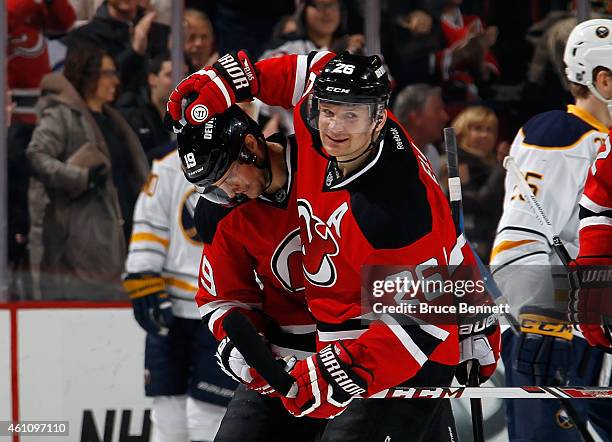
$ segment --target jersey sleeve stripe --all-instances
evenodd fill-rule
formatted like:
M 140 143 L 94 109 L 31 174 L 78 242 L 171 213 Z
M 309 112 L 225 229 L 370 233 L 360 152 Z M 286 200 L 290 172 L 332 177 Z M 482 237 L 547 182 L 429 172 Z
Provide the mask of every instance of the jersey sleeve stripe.
M 166 232 L 170 231 L 169 227 L 158 225 L 153 224 L 148 221 L 142 220 L 135 220 L 133 223 L 134 226 L 141 225 L 145 225 L 157 230 Z
M 592 226 L 612 226 L 612 218 L 605 216 L 592 216 L 580 220 L 579 229 L 580 230 L 587 227 Z
M 382 315 L 381 318 L 390 330 L 398 339 L 405 348 L 421 367 L 428 359 L 424 352 L 419 348 L 405 328 L 400 325 L 396 320 L 389 315 Z
M 230 308 L 240 308 L 248 310 L 252 310 L 255 308 L 260 308 L 263 306 L 258 303 L 244 303 L 237 301 L 224 300 L 215 301 L 209 302 L 200 306 L 199 309 L 201 316 L 204 317 L 208 315 L 221 308 L 226 308 L 227 311 Z
M 535 240 L 517 240 L 515 241 L 507 240 L 501 242 L 492 249 L 490 258 L 491 260 L 498 254 L 505 251 L 518 247 L 522 245 L 532 243 L 537 241 Z
M 130 241 L 134 243 L 139 242 L 155 242 L 161 244 L 166 248 L 169 246 L 169 240 L 156 235 L 151 233 L 141 232 L 137 233 L 133 233 Z
M 591 211 L 592 212 L 598 213 L 608 211 L 612 211 L 612 207 L 608 207 L 600 205 L 591 200 L 586 194 L 583 194 L 579 204 L 583 207 Z
M 298 102 L 303 94 L 307 77 L 307 73 L 308 63 L 306 55 L 298 55 L 297 57 L 296 68 L 295 81 L 292 100 L 292 105 L 295 106 Z
M 322 331 L 318 330 L 317 334 L 320 342 L 331 342 L 339 340 L 352 339 L 358 339 L 361 335 L 367 331 L 367 329 L 361 329 L 357 330 L 331 331 L 330 332 Z
M 428 324 L 424 325 L 420 325 L 420 328 L 427 333 L 441 341 L 443 341 L 447 339 L 450 333 L 447 331 L 441 328 L 434 325 Z
M 333 53 L 329 51 L 320 51 L 316 53 L 312 59 L 308 67 L 309 67 L 309 70 L 313 66 L 324 57 L 328 55 Z

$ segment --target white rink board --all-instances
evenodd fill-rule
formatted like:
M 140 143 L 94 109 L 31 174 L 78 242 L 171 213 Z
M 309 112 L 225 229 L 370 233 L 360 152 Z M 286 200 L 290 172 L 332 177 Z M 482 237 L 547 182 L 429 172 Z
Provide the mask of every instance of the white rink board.
M 10 312 L 7 310 L 0 310 L 0 420 L 11 420 L 12 416 L 12 404 L 10 398 L 12 397 L 11 390 L 11 358 L 10 335 Z
M 131 419 L 127 434 L 136 436 L 142 434 L 144 413 L 151 406 L 151 400 L 144 397 L 143 372 L 145 335 L 134 319 L 130 308 L 105 308 L 101 309 L 32 309 L 20 310 L 18 314 L 19 344 L 19 362 L 20 420 L 68 420 L 70 427 L 70 437 L 45 437 L 45 441 L 67 442 L 81 440 L 84 421 L 88 431 L 98 433 L 92 440 L 119 441 L 122 420 Z M 21 437 L 22 441 L 40 442 L 41 437 Z M 105 431 L 112 436 L 109 440 L 105 436 Z M 84 419 L 85 415 L 93 418 Z

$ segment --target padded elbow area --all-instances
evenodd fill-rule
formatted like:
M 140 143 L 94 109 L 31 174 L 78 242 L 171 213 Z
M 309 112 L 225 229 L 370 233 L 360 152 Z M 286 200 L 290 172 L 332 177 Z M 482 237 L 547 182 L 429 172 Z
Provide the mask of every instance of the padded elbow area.
M 212 441 L 217 433 L 226 410 L 225 407 L 201 401 L 188 397 L 187 400 L 187 423 L 189 430 L 190 439 L 194 441 Z
M 186 405 L 187 398 L 184 394 L 180 396 L 159 396 L 154 398 L 153 403 L 151 418 L 153 425 L 153 435 L 152 442 L 165 442 L 188 441 L 188 435 Z

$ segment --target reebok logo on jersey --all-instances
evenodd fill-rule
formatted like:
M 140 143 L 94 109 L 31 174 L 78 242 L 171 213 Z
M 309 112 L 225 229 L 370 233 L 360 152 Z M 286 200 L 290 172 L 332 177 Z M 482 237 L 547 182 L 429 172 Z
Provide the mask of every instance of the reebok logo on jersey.
M 228 75 L 229 75 L 236 90 L 243 88 L 250 88 L 250 84 L 244 69 L 236 60 L 231 54 L 227 54 L 222 57 L 218 59 L 218 63 L 225 69 Z
M 328 345 L 318 353 L 320 360 L 327 371 L 327 372 L 342 390 L 351 396 L 359 395 L 366 392 L 366 390 L 354 382 L 353 380 L 342 367 L 340 362 L 337 357 L 332 346 Z
M 396 143 L 396 147 L 398 150 L 402 150 L 405 148 L 400 136 L 399 133 L 398 129 L 394 127 L 391 127 L 390 130 L 393 139 Z

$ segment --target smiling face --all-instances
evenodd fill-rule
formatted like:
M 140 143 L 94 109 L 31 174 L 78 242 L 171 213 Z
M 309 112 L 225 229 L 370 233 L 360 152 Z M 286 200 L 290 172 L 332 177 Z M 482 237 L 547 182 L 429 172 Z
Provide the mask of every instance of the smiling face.
M 318 127 L 323 146 L 327 154 L 340 160 L 355 157 L 369 146 L 375 125 L 370 116 L 369 106 L 364 104 L 337 104 L 321 101 L 319 105 Z
M 103 104 L 109 103 L 114 100 L 119 83 L 118 73 L 113 59 L 108 56 L 103 56 L 100 68 L 100 73 L 93 96 L 94 100 Z

